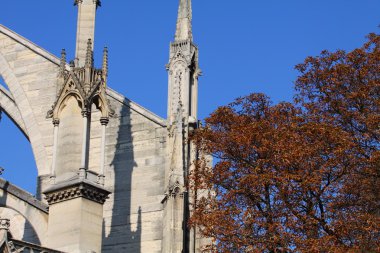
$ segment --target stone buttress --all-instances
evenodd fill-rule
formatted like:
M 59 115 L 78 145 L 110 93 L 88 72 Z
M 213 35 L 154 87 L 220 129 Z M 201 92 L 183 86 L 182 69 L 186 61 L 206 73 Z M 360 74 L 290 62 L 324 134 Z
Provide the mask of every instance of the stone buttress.
M 61 56 L 61 62 L 56 85 L 56 100 L 47 116 L 51 118 L 54 128 L 54 137 L 53 154 L 51 170 L 51 187 L 44 191 L 49 207 L 48 236 L 48 247 L 72 253 L 96 252 L 100 253 L 102 247 L 103 205 L 110 192 L 104 188 L 104 164 L 106 129 L 111 112 L 106 95 L 106 83 L 108 68 L 108 52 L 106 47 L 104 50 L 103 65 L 101 69 L 95 69 L 93 61 L 93 46 L 95 15 L 96 9 L 100 2 L 91 0 L 79 0 L 74 3 L 78 6 L 78 23 L 76 59 L 68 67 L 66 63 L 66 53 L 63 49 Z M 91 170 L 89 169 L 90 147 L 90 136 L 91 132 L 100 130 L 101 135 L 99 164 Z M 100 116 L 98 122 L 92 122 L 91 119 L 96 111 Z

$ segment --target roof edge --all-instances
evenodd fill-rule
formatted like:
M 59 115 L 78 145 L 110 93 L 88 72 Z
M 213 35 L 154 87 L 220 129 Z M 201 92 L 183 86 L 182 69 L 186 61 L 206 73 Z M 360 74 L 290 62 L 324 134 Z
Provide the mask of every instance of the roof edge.
M 21 188 L 14 185 L 8 181 L 2 178 L 0 178 L 0 188 L 19 199 L 42 211 L 43 212 L 48 213 L 48 205 L 40 201 L 33 196 L 33 195 L 26 191 Z
M 134 102 L 123 95 L 110 88 L 107 88 L 107 95 L 111 97 L 125 105 L 129 107 L 136 112 L 159 125 L 163 127 L 167 126 L 166 120 L 140 105 Z M 60 59 L 56 56 L 20 35 L 1 24 L 0 25 L 0 32 L 18 42 L 24 46 L 58 66 L 60 65 Z M 69 68 L 68 64 L 66 68 Z
M 148 119 L 163 127 L 167 127 L 167 123 L 166 120 L 140 105 L 134 102 L 123 95 L 108 87 L 107 90 L 107 95 L 118 101 L 131 109 L 136 112 Z

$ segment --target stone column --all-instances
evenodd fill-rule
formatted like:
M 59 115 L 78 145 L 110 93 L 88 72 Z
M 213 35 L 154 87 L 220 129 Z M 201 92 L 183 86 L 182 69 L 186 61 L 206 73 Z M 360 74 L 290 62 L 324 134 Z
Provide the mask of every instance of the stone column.
M 59 123 L 60 123 L 59 119 L 53 119 L 54 131 L 54 135 L 53 150 L 52 163 L 51 172 L 51 176 L 50 176 L 53 183 L 54 183 L 55 178 L 56 166 L 57 151 L 58 145 L 58 139 Z
M 100 168 L 99 183 L 104 186 L 105 165 L 105 153 L 106 129 L 107 124 L 108 126 L 109 119 L 108 117 L 102 117 L 100 120 L 102 128 L 102 135 L 101 144 L 100 163 Z
M 81 166 L 80 168 L 83 169 L 87 169 L 87 158 L 88 140 L 88 119 L 89 113 L 87 110 L 83 110 L 82 112 L 83 120 L 83 132 L 82 147 Z
M 191 95 L 192 93 L 191 101 L 192 99 L 191 104 L 192 108 L 191 109 L 191 116 L 197 118 L 198 112 L 198 79 L 200 74 L 201 74 L 199 69 L 197 69 L 193 75 L 193 82 L 191 88 Z

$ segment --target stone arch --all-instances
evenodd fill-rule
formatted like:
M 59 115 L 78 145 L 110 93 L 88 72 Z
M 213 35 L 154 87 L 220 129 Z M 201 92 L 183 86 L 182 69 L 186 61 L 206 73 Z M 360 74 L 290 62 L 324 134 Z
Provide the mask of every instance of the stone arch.
M 82 97 L 78 91 L 74 90 L 73 90 L 64 95 L 57 103 L 58 105 L 53 113 L 53 118 L 59 119 L 62 112 L 67 105 L 68 101 L 72 98 L 76 99 L 79 107 L 82 111 L 83 109 L 84 102 L 82 98 Z
M 29 137 L 24 123 L 20 112 L 10 92 L 7 90 L 1 84 L 0 87 L 0 111 L 3 111 L 13 122 L 24 135 L 29 141 Z
M 67 103 L 72 97 L 76 99 L 78 103 L 78 104 L 82 111 L 84 110 L 85 101 L 83 100 L 83 96 L 79 90 L 75 87 L 75 83 L 73 80 L 69 80 L 66 85 L 62 92 L 62 96 L 61 94 L 53 107 L 53 110 L 52 115 L 53 119 L 58 119 L 60 118 L 60 114 L 65 107 Z
M 35 230 L 32 224 L 20 213 L 14 209 L 12 208 L 0 206 L 0 217 L 3 219 L 9 219 L 10 221 L 11 226 L 9 227 L 9 231 L 12 239 L 20 240 L 35 244 L 41 244 L 40 239 Z
M 18 108 L 24 122 L 26 131 L 27 131 L 32 148 L 35 158 L 36 163 L 39 170 L 48 171 L 47 157 L 47 153 L 42 141 L 42 135 L 39 128 L 36 120 L 34 117 L 33 112 L 26 95 L 24 90 L 16 76 L 14 72 L 10 67 L 6 59 L 2 53 L 0 53 L 0 74 L 5 82 L 9 88 L 10 92 L 14 99 L 15 104 Z
M 0 207 L 2 207 L 10 209 L 21 215 L 27 222 L 28 228 L 32 230 L 32 234 L 35 234 L 37 241 L 43 245 L 46 243 L 47 228 L 48 222 L 48 207 L 44 204 L 35 199 L 35 198 L 26 192 L 4 180 L 0 178 Z M 17 223 L 13 225 L 17 227 Z
M 99 110 L 101 113 L 102 117 L 107 117 L 109 116 L 109 112 L 107 104 L 108 102 L 106 98 L 99 93 L 97 93 L 97 94 L 93 96 L 91 100 L 91 104 L 95 104 L 95 105 Z
M 60 62 L 58 58 L 37 45 L 5 27 L 0 24 L 0 74 L 8 87 L 16 106 L 18 107 L 19 111 L 27 132 L 37 168 L 38 177 L 37 184 L 37 197 L 42 198 L 41 194 L 50 184 L 50 176 L 53 148 L 53 135 L 54 127 L 50 118 L 46 118 L 47 114 L 50 110 L 56 99 L 57 91 L 57 76 Z

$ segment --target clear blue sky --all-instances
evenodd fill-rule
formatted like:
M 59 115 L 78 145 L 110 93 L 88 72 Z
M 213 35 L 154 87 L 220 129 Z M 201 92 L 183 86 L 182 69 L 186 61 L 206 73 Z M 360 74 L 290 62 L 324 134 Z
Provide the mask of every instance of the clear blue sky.
M 293 83 L 297 76 L 294 66 L 310 55 L 317 55 L 324 49 L 333 50 L 340 49 L 351 50 L 362 45 L 368 32 L 379 32 L 380 16 L 380 0 L 374 0 L 230 0 L 193 0 L 193 24 L 194 40 L 200 50 L 200 63 L 203 73 L 200 82 L 199 98 L 200 118 L 204 118 L 218 106 L 231 102 L 234 98 L 254 92 L 263 92 L 270 96 L 275 102 L 293 99 Z M 109 86 L 162 117 L 166 117 L 167 89 L 167 74 L 164 66 L 168 62 L 169 42 L 173 39 L 178 5 L 178 0 L 137 0 L 133 1 L 121 0 L 103 0 L 97 14 L 95 45 L 96 64 L 100 65 L 102 48 L 106 45 L 110 51 L 110 65 Z M 75 49 L 76 21 L 77 8 L 73 6 L 74 0 L 12 0 L 1 3 L 0 23 L 13 30 L 54 54 L 59 55 L 62 48 L 66 49 L 69 58 L 73 58 Z M 6 169 L 4 177 L 34 193 L 36 170 L 30 146 L 20 132 L 4 116 L 0 126 L 0 165 Z

